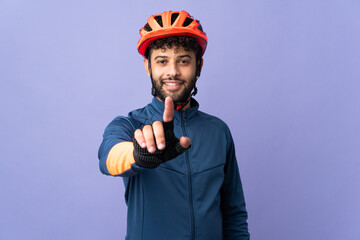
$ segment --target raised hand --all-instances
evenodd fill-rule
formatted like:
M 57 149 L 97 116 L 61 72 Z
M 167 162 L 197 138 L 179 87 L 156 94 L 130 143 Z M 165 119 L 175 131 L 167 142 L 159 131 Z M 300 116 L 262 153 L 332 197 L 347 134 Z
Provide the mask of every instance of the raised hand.
M 180 140 L 175 137 L 173 131 L 174 105 L 172 100 L 169 96 L 165 100 L 165 106 L 163 116 L 163 122 L 157 121 L 153 122 L 152 125 L 146 125 L 141 129 L 137 129 L 134 134 L 134 156 L 137 163 L 141 166 L 151 168 L 156 167 L 163 162 L 170 160 L 174 158 L 185 151 L 189 148 L 191 144 L 191 140 L 187 137 L 181 137 Z
M 166 147 L 163 123 L 168 122 L 172 122 L 174 117 L 174 105 L 170 96 L 165 99 L 165 107 L 163 115 L 163 122 L 159 121 L 152 122 L 152 125 L 145 125 L 142 129 L 137 129 L 134 134 L 134 136 L 137 142 L 142 148 L 146 148 L 151 153 L 155 152 L 156 148 L 162 150 Z M 191 140 L 187 137 L 180 137 L 180 143 L 182 147 L 187 148 L 191 145 Z M 154 146 L 156 142 L 156 147 Z

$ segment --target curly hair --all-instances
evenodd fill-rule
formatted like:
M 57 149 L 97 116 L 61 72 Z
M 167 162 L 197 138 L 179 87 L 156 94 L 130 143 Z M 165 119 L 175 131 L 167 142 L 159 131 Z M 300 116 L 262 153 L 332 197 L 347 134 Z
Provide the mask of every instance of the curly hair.
M 149 59 L 151 52 L 152 49 L 160 49 L 166 50 L 166 48 L 179 47 L 180 46 L 184 48 L 184 50 L 189 51 L 194 51 L 196 58 L 197 63 L 201 58 L 202 56 L 202 49 L 195 38 L 189 36 L 181 35 L 176 35 L 178 36 L 173 36 L 157 39 L 155 40 L 151 43 L 150 44 L 146 50 L 145 55 L 146 58 Z

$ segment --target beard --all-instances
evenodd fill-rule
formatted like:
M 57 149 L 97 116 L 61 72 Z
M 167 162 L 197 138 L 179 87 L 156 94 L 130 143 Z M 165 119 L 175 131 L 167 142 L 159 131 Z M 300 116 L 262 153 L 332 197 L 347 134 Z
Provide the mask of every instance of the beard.
M 193 80 L 192 78 L 186 85 L 186 81 L 176 77 L 161 79 L 157 81 L 153 79 L 152 74 L 150 74 L 151 82 L 152 80 L 153 95 L 159 97 L 163 102 L 167 96 L 170 96 L 176 105 L 180 105 L 185 102 L 191 97 L 191 93 L 195 86 L 196 81 L 196 77 L 194 76 Z M 166 80 L 174 80 L 181 81 L 184 86 L 184 88 L 179 92 L 166 92 L 163 88 L 163 81 Z

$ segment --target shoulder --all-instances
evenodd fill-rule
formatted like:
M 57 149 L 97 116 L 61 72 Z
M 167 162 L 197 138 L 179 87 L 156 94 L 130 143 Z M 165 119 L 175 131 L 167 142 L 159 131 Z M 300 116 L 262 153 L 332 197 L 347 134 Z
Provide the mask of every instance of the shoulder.
M 128 130 L 132 132 L 139 128 L 149 119 L 149 115 L 150 115 L 151 118 L 151 113 L 149 114 L 149 113 L 148 106 L 144 106 L 146 107 L 136 109 L 128 113 L 128 116 L 118 116 L 113 119 L 107 127 L 107 130 L 117 129 L 118 130 L 120 129 L 124 131 L 124 130 Z

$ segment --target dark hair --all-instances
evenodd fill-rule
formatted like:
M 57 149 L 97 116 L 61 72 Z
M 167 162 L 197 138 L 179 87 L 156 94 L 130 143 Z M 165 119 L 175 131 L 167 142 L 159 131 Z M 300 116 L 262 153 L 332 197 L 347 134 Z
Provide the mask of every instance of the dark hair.
M 180 46 L 184 48 L 184 50 L 189 51 L 194 51 L 196 58 L 197 63 L 201 60 L 202 54 L 202 49 L 195 38 L 193 37 L 182 35 L 175 35 L 177 36 L 173 36 L 157 39 L 150 43 L 145 53 L 145 57 L 150 60 L 150 54 L 152 49 L 160 49 L 160 48 L 165 50 L 167 48 L 178 47 Z

